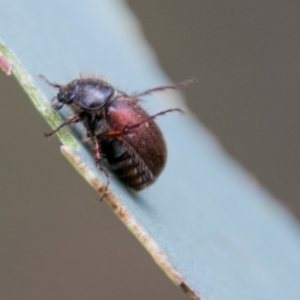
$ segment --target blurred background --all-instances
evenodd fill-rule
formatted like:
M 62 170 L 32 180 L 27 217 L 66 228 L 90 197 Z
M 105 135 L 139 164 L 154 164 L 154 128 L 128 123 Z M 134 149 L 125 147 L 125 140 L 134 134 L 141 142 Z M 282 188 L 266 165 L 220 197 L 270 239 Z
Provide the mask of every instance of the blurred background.
M 300 206 L 298 198 L 300 191 L 299 179 L 300 153 L 299 133 L 300 89 L 299 81 L 300 75 L 299 55 L 300 1 L 225 1 L 159 0 L 145 1 L 130 0 L 126 1 L 139 19 L 147 39 L 156 53 L 162 67 L 174 82 L 193 77 L 199 78 L 199 86 L 184 91 L 189 106 L 205 126 L 214 133 L 229 154 L 237 160 L 251 173 L 296 216 L 300 219 Z M 185 295 L 169 281 L 135 239 L 116 218 L 106 204 L 96 202 L 97 196 L 60 154 L 58 138 L 52 138 L 50 142 L 41 135 L 50 128 L 36 111 L 25 94 L 13 78 L 0 73 L 0 95 L 2 105 L 0 123 L 1 146 L 0 151 L 0 258 L 0 299 L 188 299 Z

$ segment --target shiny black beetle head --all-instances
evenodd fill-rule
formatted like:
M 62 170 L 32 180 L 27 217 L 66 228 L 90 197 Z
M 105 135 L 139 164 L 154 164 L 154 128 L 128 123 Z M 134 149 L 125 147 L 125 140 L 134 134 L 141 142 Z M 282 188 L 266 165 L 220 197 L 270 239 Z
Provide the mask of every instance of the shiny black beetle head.
M 107 83 L 99 79 L 95 78 L 86 78 L 75 80 L 66 85 L 61 85 L 49 82 L 45 77 L 41 76 L 48 84 L 60 90 L 54 100 L 57 99 L 57 102 L 53 106 L 54 109 L 57 110 L 61 109 L 65 104 L 73 106 L 73 108 L 88 110 L 96 110 L 101 108 L 108 103 L 112 96 L 115 90 Z

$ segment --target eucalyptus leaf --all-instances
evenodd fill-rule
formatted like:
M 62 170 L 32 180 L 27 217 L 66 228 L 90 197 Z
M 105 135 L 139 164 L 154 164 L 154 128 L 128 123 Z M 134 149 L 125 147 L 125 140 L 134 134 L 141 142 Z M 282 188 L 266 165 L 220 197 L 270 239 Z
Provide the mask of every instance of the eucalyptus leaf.
M 195 118 L 185 105 L 179 92 L 157 93 L 141 103 L 152 113 L 175 107 L 185 109 L 186 115 L 170 114 L 156 119 L 166 138 L 169 151 L 167 167 L 155 184 L 142 192 L 136 193 L 128 189 L 111 174 L 111 182 L 106 200 L 116 214 L 143 245 L 156 262 L 173 282 L 194 298 L 229 300 L 238 299 L 271 299 L 299 299 L 300 291 L 300 232 L 298 224 L 289 213 L 285 211 L 271 195 L 261 187 L 232 159 L 222 149 L 216 140 Z M 136 19 L 121 0 L 101 1 L 67 1 L 15 1 L 1 0 L 0 23 L 0 50 L 4 59 L 38 110 L 54 129 L 71 113 L 65 108 L 60 115 L 52 109 L 50 101 L 56 91 L 47 86 L 37 75 L 43 74 L 51 81 L 66 83 L 79 76 L 80 72 L 88 73 L 94 71 L 120 89 L 124 88 L 133 93 L 170 82 L 159 66 L 152 50 L 143 37 Z M 92 187 L 99 191 L 105 184 L 105 177 L 95 166 L 93 155 L 83 142 L 84 128 L 76 125 L 75 130 L 63 129 L 58 134 L 63 144 L 61 151 Z

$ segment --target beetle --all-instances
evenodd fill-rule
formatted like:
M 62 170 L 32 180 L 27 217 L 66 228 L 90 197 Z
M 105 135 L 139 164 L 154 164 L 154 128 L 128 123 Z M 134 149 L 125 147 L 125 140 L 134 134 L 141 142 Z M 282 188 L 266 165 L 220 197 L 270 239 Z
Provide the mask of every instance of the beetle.
M 97 167 L 105 174 L 107 181 L 102 198 L 107 191 L 109 184 L 109 175 L 102 164 L 102 158 L 106 159 L 111 169 L 122 182 L 127 186 L 137 191 L 139 191 L 147 187 L 155 181 L 162 171 L 166 163 L 167 153 L 166 144 L 162 133 L 154 120 L 158 116 L 171 112 L 184 112 L 178 108 L 169 109 L 150 116 L 140 105 L 139 101 L 142 97 L 155 92 L 181 88 L 197 83 L 195 79 L 187 80 L 174 85 L 162 86 L 147 90 L 141 93 L 133 95 L 129 95 L 122 91 L 115 88 L 107 82 L 95 77 L 83 77 L 74 80 L 64 85 L 50 82 L 43 75 L 39 75 L 51 86 L 58 89 L 58 93 L 51 101 L 56 101 L 52 106 L 55 110 L 59 110 L 65 105 L 69 106 L 73 111 L 74 115 L 61 124 L 58 128 L 44 135 L 50 137 L 64 126 L 80 122 L 82 122 L 87 132 L 87 136 L 93 143 L 94 156 Z

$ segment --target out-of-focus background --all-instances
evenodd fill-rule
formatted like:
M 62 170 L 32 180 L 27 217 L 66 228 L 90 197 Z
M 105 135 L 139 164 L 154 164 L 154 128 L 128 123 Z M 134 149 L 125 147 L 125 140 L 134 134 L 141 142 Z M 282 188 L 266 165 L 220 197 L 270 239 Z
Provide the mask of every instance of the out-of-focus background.
M 147 39 L 154 49 L 163 68 L 174 82 L 193 77 L 199 78 L 199 86 L 185 91 L 188 104 L 203 123 L 216 135 L 230 155 L 234 157 L 299 218 L 300 208 L 298 197 L 300 191 L 299 178 L 299 128 L 300 64 L 299 19 L 300 3 L 291 1 L 199 1 L 159 0 L 145 1 L 129 0 L 129 4 L 139 18 Z M 14 79 L 0 73 L 1 114 L 0 123 L 1 148 L 0 146 L 0 299 L 7 299 L 187 299 L 185 295 L 169 281 L 135 239 L 116 218 L 106 204 L 96 202 L 97 196 L 60 154 L 58 138 L 53 137 L 50 142 L 41 135 L 50 128 L 35 110 Z
M 217 136 L 228 152 L 256 177 L 259 181 L 295 213 L 300 218 L 300 138 L 300 34 L 300 1 L 192 1 L 155 0 L 142 3 L 132 0 L 128 2 L 137 14 L 143 26 L 147 38 L 154 48 L 164 69 L 174 82 L 194 76 L 200 80 L 198 89 L 191 88 L 186 91 L 188 104 L 203 123 Z

